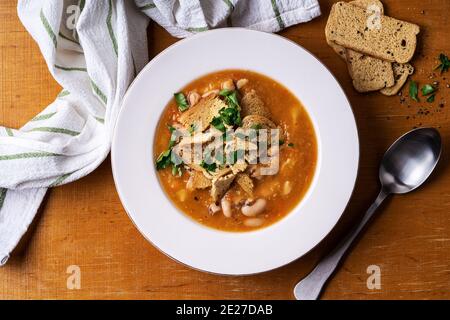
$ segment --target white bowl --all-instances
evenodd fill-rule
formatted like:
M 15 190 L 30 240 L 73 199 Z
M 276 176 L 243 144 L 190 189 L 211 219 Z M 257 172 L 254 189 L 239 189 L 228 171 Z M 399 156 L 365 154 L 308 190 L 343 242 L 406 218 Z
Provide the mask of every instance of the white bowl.
M 350 105 L 338 82 L 319 60 L 297 44 L 276 35 L 236 28 L 229 28 L 205 32 L 177 42 L 153 59 L 140 73 L 127 92 L 116 126 L 112 146 L 112 165 L 115 182 L 121 200 L 131 219 L 145 238 L 167 255 L 180 262 L 196 269 L 214 273 L 234 275 L 254 274 L 280 267 L 304 255 L 319 243 L 334 227 L 349 201 L 356 179 L 359 156 L 359 145 L 356 125 Z M 220 231 L 199 224 L 174 207 L 160 186 L 154 166 L 153 145 L 157 123 L 164 108 L 175 92 L 200 76 L 224 69 L 247 69 L 267 75 L 286 86 L 302 103 L 312 119 L 318 141 L 318 161 L 314 179 L 306 195 L 297 207 L 284 218 L 269 227 L 250 232 L 237 233 Z

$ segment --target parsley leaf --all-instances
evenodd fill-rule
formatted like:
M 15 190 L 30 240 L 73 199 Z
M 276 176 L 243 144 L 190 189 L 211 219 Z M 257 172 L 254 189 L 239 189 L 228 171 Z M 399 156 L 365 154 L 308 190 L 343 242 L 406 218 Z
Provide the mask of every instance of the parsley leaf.
M 240 107 L 238 101 L 237 95 L 237 91 L 224 89 L 219 92 L 219 96 L 220 95 L 225 98 L 226 104 L 227 102 L 228 107 L 223 108 L 219 111 L 219 115 L 213 118 L 211 125 L 222 132 L 226 132 L 226 128 L 225 125 L 230 126 L 240 126 L 242 123 L 240 112 Z
M 224 89 L 219 92 L 219 95 L 223 96 L 229 107 L 225 109 L 236 109 L 236 112 L 238 116 L 236 118 L 236 125 L 240 125 L 240 106 L 238 100 L 237 92 L 236 90 L 232 90 Z
M 168 149 L 164 151 L 160 154 L 156 160 L 156 169 L 161 170 L 166 168 L 172 165 L 172 174 L 180 176 L 182 175 L 182 167 L 183 161 L 176 153 L 172 153 L 172 149 L 176 142 L 177 135 L 173 133 L 177 130 L 173 126 L 167 125 L 168 128 L 171 133 L 171 137 L 170 137 Z
M 172 175 L 175 176 L 181 176 L 182 174 L 182 167 L 179 165 L 173 165 L 172 168 Z
M 239 125 L 241 124 L 241 120 L 240 113 L 238 109 L 231 107 L 227 107 L 229 108 L 224 108 L 219 111 L 220 116 L 222 120 L 225 124 L 230 126 Z
M 430 84 L 428 84 L 424 85 L 421 89 L 422 95 L 425 96 L 429 95 L 430 94 L 435 92 L 436 88 L 434 86 Z
M 238 98 L 237 96 L 237 92 L 236 90 L 232 90 L 224 89 L 219 92 L 219 95 L 223 96 L 230 107 L 235 108 L 239 108 Z
M 294 143 L 289 143 L 288 146 L 290 147 L 294 147 Z
M 444 54 L 442 52 L 439 56 L 439 58 L 440 64 L 434 69 L 439 70 L 440 70 L 441 74 L 448 71 L 450 67 L 450 61 L 448 57 Z
M 157 170 L 161 170 L 166 168 L 172 165 L 172 173 L 175 177 L 176 175 L 181 176 L 182 174 L 182 165 L 183 163 L 180 158 L 175 155 L 177 154 L 172 154 L 172 148 L 169 148 L 169 149 L 165 151 L 160 154 L 156 161 L 156 168 Z M 179 163 L 176 159 L 175 163 L 172 158 L 172 156 L 177 157 L 180 161 Z
M 409 94 L 410 98 L 417 102 L 419 102 L 418 95 L 418 86 L 416 81 L 411 80 L 409 86 Z
M 434 102 L 435 98 L 435 94 L 430 95 L 427 99 L 427 102 L 431 103 Z
M 218 117 L 214 117 L 212 121 L 211 120 L 211 125 L 215 127 L 217 129 L 225 133 L 226 129 L 221 117 L 219 115 Z
M 176 130 L 173 126 L 169 125 L 167 125 L 168 128 L 171 134 L 171 136 L 169 142 L 169 149 L 170 149 L 175 145 L 177 137 L 174 133 Z
M 175 100 L 178 106 L 179 111 L 183 112 L 187 110 L 189 107 L 188 103 L 185 96 L 182 92 L 180 92 L 174 94 Z
M 204 161 L 202 161 L 202 164 L 201 162 L 200 166 L 205 169 L 209 172 L 214 172 L 217 168 L 217 164 L 215 163 L 208 164 Z
M 176 130 L 175 127 L 172 126 L 168 124 L 167 125 L 168 130 L 172 133 Z
M 160 154 L 157 159 L 156 162 L 156 166 L 157 170 L 159 170 L 167 168 L 171 163 L 171 149 L 168 149 Z

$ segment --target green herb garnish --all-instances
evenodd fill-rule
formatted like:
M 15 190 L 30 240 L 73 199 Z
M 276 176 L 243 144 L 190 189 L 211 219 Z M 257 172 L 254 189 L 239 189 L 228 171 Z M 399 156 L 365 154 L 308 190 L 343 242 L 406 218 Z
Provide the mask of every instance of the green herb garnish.
M 174 153 L 172 153 L 172 149 L 176 142 L 177 136 L 173 133 L 177 130 L 173 126 L 167 125 L 171 135 L 169 142 L 168 149 L 162 152 L 158 157 L 156 161 L 156 169 L 161 170 L 166 168 L 172 165 L 172 174 L 180 176 L 182 175 L 182 168 L 181 166 L 183 162 L 181 158 Z M 172 159 L 175 158 L 175 161 Z
M 229 95 L 235 90 L 223 89 L 219 92 L 220 97 L 221 96 L 225 96 L 224 97 Z
M 219 94 L 224 97 L 228 105 L 228 107 L 220 109 L 218 116 L 214 117 L 211 123 L 212 126 L 221 131 L 224 132 L 227 130 L 225 125 L 230 126 L 240 126 L 242 122 L 240 112 L 240 107 L 238 103 L 237 95 L 235 90 L 222 90 Z
M 169 149 L 170 149 L 174 146 L 176 142 L 176 138 L 177 138 L 175 134 L 173 134 L 176 130 L 173 126 L 169 125 L 167 125 L 168 129 L 171 134 L 169 142 Z
M 430 103 L 434 102 L 435 98 L 435 94 L 430 95 L 427 99 L 427 102 Z
M 410 98 L 417 102 L 419 102 L 418 95 L 418 86 L 416 81 L 411 80 L 409 86 L 409 94 Z
M 288 146 L 290 147 L 294 147 L 294 143 L 289 143 Z
M 209 172 L 214 172 L 217 168 L 217 164 L 215 163 L 208 164 L 204 161 L 202 161 L 202 164 L 201 162 L 200 166 L 205 169 Z
M 439 70 L 440 70 L 441 74 L 448 71 L 450 67 L 450 61 L 448 57 L 444 54 L 442 52 L 439 56 L 439 58 L 440 64 L 434 69 Z
M 238 98 L 237 96 L 237 92 L 236 90 L 232 90 L 224 89 L 219 92 L 219 95 L 225 97 L 225 99 L 229 106 L 235 108 L 239 108 Z
M 167 123 L 167 127 L 170 132 L 173 133 L 176 129 L 172 126 L 168 124 Z
M 171 149 L 168 149 L 160 154 L 157 159 L 156 162 L 156 166 L 157 170 L 159 170 L 167 168 L 171 163 Z
M 430 94 L 435 92 L 436 88 L 434 86 L 430 84 L 428 84 L 424 85 L 421 89 L 422 95 L 425 96 L 429 95 Z
M 239 126 L 242 124 L 241 115 L 239 105 L 236 109 L 236 107 L 232 107 L 228 103 L 229 107 L 221 109 L 218 116 L 213 118 L 212 122 L 211 120 L 211 125 L 215 128 L 225 133 L 226 129 L 225 125 L 230 126 Z
M 235 90 L 229 90 L 225 89 L 221 91 L 218 94 L 224 97 L 227 104 L 228 104 L 228 108 L 225 108 L 220 111 L 222 117 L 225 124 L 234 126 L 235 125 L 241 125 L 240 107 L 238 102 L 237 91 Z
M 238 127 L 241 123 L 241 120 L 240 113 L 238 109 L 232 107 L 228 107 L 223 109 L 219 111 L 219 114 L 224 124 L 231 126 L 238 125 Z
M 283 140 L 279 140 L 279 144 L 280 146 L 284 144 L 286 142 Z
M 175 176 L 181 176 L 182 174 L 182 169 L 181 165 L 173 165 L 172 168 L 172 175 Z
M 183 112 L 189 108 L 189 105 L 185 96 L 182 92 L 180 92 L 174 94 L 175 100 L 178 106 L 179 111 Z
M 223 132 L 227 131 L 226 130 L 225 126 L 221 117 L 220 116 L 214 117 L 210 124 L 217 129 Z
M 251 126 L 251 129 L 258 130 L 262 129 L 262 125 L 260 124 L 255 124 Z
M 235 108 L 239 110 L 240 110 L 240 108 L 237 96 L 237 91 L 235 90 L 223 90 L 219 92 L 219 95 L 225 97 L 225 100 L 231 108 Z

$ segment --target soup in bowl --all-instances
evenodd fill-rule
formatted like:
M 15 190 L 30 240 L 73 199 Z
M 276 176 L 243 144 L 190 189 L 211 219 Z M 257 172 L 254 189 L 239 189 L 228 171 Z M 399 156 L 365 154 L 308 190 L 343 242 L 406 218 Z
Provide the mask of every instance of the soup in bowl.
M 154 58 L 139 74 L 126 94 L 115 126 L 111 156 L 114 177 L 120 199 L 132 221 L 147 240 L 167 255 L 184 264 L 203 271 L 232 275 L 254 274 L 280 267 L 306 254 L 328 234 L 341 216 L 348 202 L 355 183 L 359 156 L 358 134 L 350 104 L 333 75 L 313 56 L 299 45 L 277 35 L 236 28 L 225 28 L 198 34 L 178 42 Z M 208 152 L 211 142 L 219 152 Z M 194 151 L 184 150 L 183 146 L 191 146 Z M 200 111 L 209 105 L 207 114 Z M 254 101 L 259 101 L 256 108 L 251 107 Z M 256 202 L 258 211 L 251 211 Z
M 311 184 L 315 173 L 317 161 L 317 140 L 313 124 L 301 102 L 284 86 L 271 78 L 255 72 L 244 70 L 224 70 L 208 74 L 195 80 L 177 92 L 165 108 L 157 126 L 154 145 L 154 159 L 160 183 L 167 196 L 178 209 L 197 222 L 209 227 L 225 231 L 244 232 L 266 227 L 278 221 L 290 213 L 301 201 Z

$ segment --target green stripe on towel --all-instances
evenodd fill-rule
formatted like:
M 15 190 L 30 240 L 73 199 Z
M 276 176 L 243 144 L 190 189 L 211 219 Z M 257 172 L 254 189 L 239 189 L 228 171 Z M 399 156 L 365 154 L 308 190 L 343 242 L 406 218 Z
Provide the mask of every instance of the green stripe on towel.
M 276 2 L 276 0 L 271 0 L 273 10 L 279 26 L 281 30 L 285 28 L 285 25 L 280 15 L 280 12 L 278 6 Z
M 0 188 L 0 210 L 2 209 L 5 198 L 6 197 L 7 189 L 3 188 Z
M 43 25 L 47 33 L 51 39 L 56 49 L 57 45 L 57 38 L 50 25 L 41 8 L 40 13 L 40 18 Z
M 98 117 L 94 117 L 97 121 L 103 124 L 104 124 L 105 120 L 102 118 Z
M 112 43 L 115 54 L 118 55 L 118 49 L 116 37 L 115 38 L 114 32 L 111 21 L 113 12 L 112 0 L 109 0 L 109 7 L 108 11 L 107 20 L 106 21 L 109 33 L 110 38 Z
M 12 129 L 8 128 L 5 127 L 5 130 L 8 136 L 12 136 L 10 137 L 14 136 Z
M 156 5 L 152 2 L 149 3 L 138 7 L 138 9 L 142 11 L 154 8 L 156 8 Z
M 209 27 L 207 26 L 203 27 L 195 27 L 187 28 L 186 31 L 193 32 L 201 32 L 208 31 L 209 29 Z
M 52 112 L 54 113 L 51 113 L 39 115 L 30 120 L 31 121 L 38 121 L 45 120 L 50 118 L 56 114 L 56 112 Z
M 73 136 L 76 136 L 80 134 L 80 132 L 78 132 L 62 128 L 52 127 L 38 127 L 30 130 L 27 132 L 48 132 L 65 134 Z
M 107 98 L 106 96 L 95 83 L 91 78 L 91 85 L 95 94 L 96 94 L 106 106 L 107 103 Z
M 78 45 L 80 45 L 80 43 L 79 42 L 64 35 L 63 33 L 59 32 L 59 36 L 64 39 L 69 41 Z
M 61 98 L 70 94 L 71 93 L 67 90 L 62 90 L 58 95 L 58 96 L 56 97 Z
M 0 155 L 0 161 L 10 160 L 23 159 L 34 158 L 38 158 L 54 156 L 59 156 L 59 154 L 44 152 L 27 152 L 29 153 L 25 153 L 6 155 Z
M 55 68 L 60 69 L 66 71 L 74 71 L 87 72 L 87 69 L 86 68 L 78 67 L 66 67 L 54 64 Z
M 56 179 L 49 187 L 54 187 L 59 185 L 69 177 L 72 173 L 69 173 L 65 174 Z

